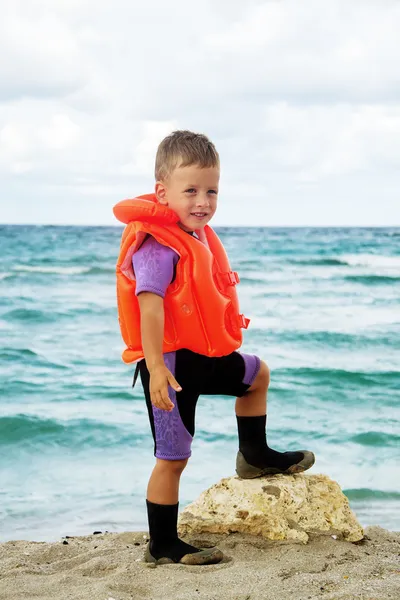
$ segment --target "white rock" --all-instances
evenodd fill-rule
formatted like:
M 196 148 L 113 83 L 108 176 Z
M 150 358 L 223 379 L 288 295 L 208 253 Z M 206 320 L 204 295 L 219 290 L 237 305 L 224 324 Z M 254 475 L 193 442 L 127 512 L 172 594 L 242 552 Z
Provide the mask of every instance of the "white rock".
M 348 501 L 337 483 L 324 475 L 297 474 L 297 475 L 278 475 L 247 480 L 236 477 L 225 478 L 201 494 L 195 502 L 187 506 L 180 515 L 179 524 L 180 535 L 193 535 L 201 533 L 231 533 L 235 532 L 260 536 L 270 540 L 286 540 L 306 543 L 311 533 L 315 535 L 335 535 L 348 541 L 357 541 L 363 538 L 363 530 L 349 506 Z

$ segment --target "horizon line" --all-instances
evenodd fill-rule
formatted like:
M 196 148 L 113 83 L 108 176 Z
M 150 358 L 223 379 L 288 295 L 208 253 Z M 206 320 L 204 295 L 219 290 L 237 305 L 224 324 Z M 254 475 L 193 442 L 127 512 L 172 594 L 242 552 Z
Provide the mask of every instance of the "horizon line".
M 214 228 L 229 228 L 244 229 L 253 228 L 284 229 L 327 229 L 332 228 L 355 229 L 400 229 L 400 224 L 396 225 L 347 225 L 343 224 L 315 225 L 308 225 L 304 224 L 294 225 L 258 225 L 254 224 L 250 225 L 226 225 L 221 224 L 212 226 Z M 122 223 L 110 224 L 92 224 L 56 223 L 12 223 L 0 222 L 0 227 L 4 226 L 17 227 L 79 227 L 108 228 L 112 227 L 119 228 L 124 228 L 126 225 Z

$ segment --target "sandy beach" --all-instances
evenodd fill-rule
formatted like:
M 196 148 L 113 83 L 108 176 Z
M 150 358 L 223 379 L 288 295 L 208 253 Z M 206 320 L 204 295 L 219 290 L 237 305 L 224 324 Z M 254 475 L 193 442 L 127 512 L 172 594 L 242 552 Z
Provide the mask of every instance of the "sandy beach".
M 0 544 L 0 598 L 6 600 L 50 599 L 55 600 L 186 600 L 190 599 L 215 600 L 312 600 L 319 597 L 328 600 L 350 599 L 375 600 L 398 600 L 400 596 L 400 533 L 390 532 L 379 527 L 370 527 L 365 530 L 365 539 L 356 543 L 345 542 L 330 536 L 312 539 L 308 544 L 271 543 L 256 537 L 246 537 L 236 534 L 225 536 L 206 535 L 190 541 L 207 545 L 218 544 L 227 557 L 218 566 L 188 567 L 181 565 L 148 566 L 142 559 L 147 537 L 146 533 L 107 533 L 63 539 L 56 543 L 13 541 Z

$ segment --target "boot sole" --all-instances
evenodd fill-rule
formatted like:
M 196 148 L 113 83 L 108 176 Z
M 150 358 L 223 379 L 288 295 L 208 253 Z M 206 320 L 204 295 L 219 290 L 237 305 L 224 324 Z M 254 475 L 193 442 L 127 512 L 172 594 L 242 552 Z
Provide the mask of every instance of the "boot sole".
M 200 552 L 191 554 L 184 555 L 179 561 L 175 562 L 171 558 L 165 557 L 157 559 L 151 555 L 148 544 L 145 553 L 145 562 L 152 563 L 156 565 L 171 564 L 200 565 L 217 564 L 224 558 L 222 551 L 215 547 L 201 550 Z
M 300 450 L 299 452 L 303 453 L 303 458 L 300 462 L 290 466 L 289 468 L 284 471 L 274 467 L 257 468 L 251 465 L 246 461 L 243 455 L 240 451 L 237 453 L 236 464 L 236 472 L 239 477 L 245 479 L 250 479 L 260 477 L 267 475 L 284 474 L 294 474 L 303 472 L 312 467 L 315 462 L 315 456 L 311 451 Z

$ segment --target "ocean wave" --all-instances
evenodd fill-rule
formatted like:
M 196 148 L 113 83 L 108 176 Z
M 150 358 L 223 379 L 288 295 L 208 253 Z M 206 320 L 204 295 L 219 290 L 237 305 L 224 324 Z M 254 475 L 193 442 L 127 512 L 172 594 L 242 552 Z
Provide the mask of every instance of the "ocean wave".
M 18 308 L 9 311 L 3 314 L 1 318 L 9 320 L 25 321 L 37 323 L 45 323 L 52 322 L 58 319 L 59 315 L 53 312 L 46 312 L 36 309 L 28 309 Z
M 359 283 L 367 285 L 376 285 L 387 284 L 391 285 L 397 281 L 400 281 L 400 273 L 397 277 L 397 275 L 390 276 L 392 275 L 348 275 L 344 276 L 345 280 L 354 282 L 355 283 Z
M 11 397 L 20 396 L 26 393 L 32 397 L 33 394 L 38 393 L 46 392 L 48 388 L 46 381 L 40 382 L 27 381 L 16 379 L 9 381 L 5 381 L 3 378 L 4 383 L 0 383 L 0 392 L 3 398 L 8 396 Z
M 90 447 L 99 448 L 124 444 L 133 445 L 141 436 L 127 425 L 126 427 L 109 425 L 88 419 L 78 419 L 66 422 L 61 422 L 54 419 L 45 419 L 29 415 L 20 414 L 11 416 L 0 417 L 0 446 L 20 445 L 32 447 L 38 449 L 48 446 L 56 446 L 74 448 Z
M 234 442 L 237 438 L 236 432 L 232 433 L 220 432 L 209 431 L 202 428 L 198 426 L 196 429 L 196 435 L 197 439 L 203 442 L 212 443 L 218 443 L 223 444 L 229 441 Z
M 371 254 L 348 254 L 346 255 L 342 255 L 341 258 L 345 263 L 351 266 L 356 266 L 377 268 L 381 268 L 398 269 L 400 272 L 400 256 L 391 256 Z
M 109 274 L 115 274 L 115 265 L 113 265 L 108 267 L 106 266 L 99 267 L 97 266 L 93 266 L 89 268 L 88 274 L 94 275 Z
M 307 386 L 311 378 L 313 386 L 318 387 L 330 385 L 334 382 L 336 386 L 342 385 L 344 386 L 353 385 L 357 387 L 366 385 L 368 386 L 372 384 L 384 385 L 389 389 L 392 385 L 394 389 L 398 389 L 400 379 L 400 375 L 398 371 L 370 371 L 366 372 L 358 371 L 350 371 L 342 369 L 329 369 L 306 367 L 287 369 L 289 368 L 275 369 L 274 373 L 279 377 L 285 376 L 290 379 L 307 380 Z
M 55 265 L 51 266 L 44 266 L 16 265 L 13 270 L 18 273 L 23 272 L 30 273 L 64 275 L 92 275 L 114 273 L 115 271 L 115 267 L 111 267 L 103 266 L 105 267 L 93 266 L 59 266 Z M 12 274 L 8 274 L 8 276 L 12 276 Z
M 2 272 L 4 273 L 0 273 L 0 281 L 4 280 L 8 278 L 12 277 L 12 273 L 8 272 Z
M 14 271 L 22 272 L 26 272 L 48 274 L 59 274 L 63 275 L 84 274 L 88 273 L 90 271 L 90 267 L 63 266 L 41 266 L 19 265 L 14 266 Z
M 265 285 L 267 283 L 263 280 L 258 278 L 254 278 L 247 276 L 240 276 L 240 281 L 242 285 L 261 286 Z
M 288 262 L 295 265 L 324 266 L 340 266 L 363 267 L 367 267 L 375 269 L 396 269 L 400 271 L 400 256 L 393 256 L 370 254 L 345 254 L 334 257 L 317 257 L 289 258 Z
M 338 258 L 330 258 L 321 258 L 299 259 L 290 259 L 288 262 L 295 265 L 324 266 L 342 266 L 347 264 L 345 261 Z
M 11 321 L 25 322 L 28 324 L 35 324 L 60 322 L 61 319 L 76 318 L 82 316 L 102 315 L 103 316 L 116 310 L 115 307 L 106 308 L 99 305 L 92 304 L 92 305 L 84 307 L 71 307 L 67 306 L 63 307 L 59 306 L 57 310 L 52 309 L 47 311 L 36 309 L 17 308 L 3 313 L 2 320 Z
M 387 447 L 391 446 L 398 447 L 400 439 L 400 437 L 396 435 L 382 432 L 370 431 L 354 435 L 350 439 L 351 442 L 357 443 L 361 445 L 368 446 L 379 447 L 377 446 Z
M 127 401 L 131 403 L 139 398 L 142 402 L 142 391 L 138 392 L 139 386 L 132 391 L 125 391 L 121 389 L 115 391 L 108 389 L 104 389 L 104 387 L 90 385 L 90 392 L 97 400 L 102 399 L 112 402 L 113 401 Z M 130 390 L 133 388 L 128 388 Z
M 0 360 L 9 361 L 11 362 L 28 360 L 29 364 L 33 364 L 35 365 L 40 364 L 48 366 L 53 366 L 57 368 L 63 369 L 67 369 L 67 366 L 56 362 L 47 358 L 43 355 L 32 350 L 27 348 L 19 348 L 5 347 L 0 350 Z
M 349 500 L 370 500 L 374 499 L 387 500 L 400 500 L 400 492 L 394 491 L 386 491 L 367 488 L 355 488 L 351 489 L 344 489 L 343 492 Z
M 35 358 L 38 356 L 35 351 L 25 348 L 13 348 L 5 347 L 0 350 L 0 359 L 9 359 L 11 360 L 29 358 L 27 359 Z
M 392 330 L 387 330 L 371 329 L 362 333 L 349 333 L 336 331 L 322 330 L 305 330 L 293 329 L 281 330 L 276 333 L 269 333 L 270 338 L 276 339 L 278 343 L 289 342 L 298 346 L 317 348 L 323 347 L 336 350 L 346 348 L 358 349 L 375 348 L 379 345 L 385 348 L 393 346 L 397 347 L 399 338 L 398 332 L 393 326 Z

